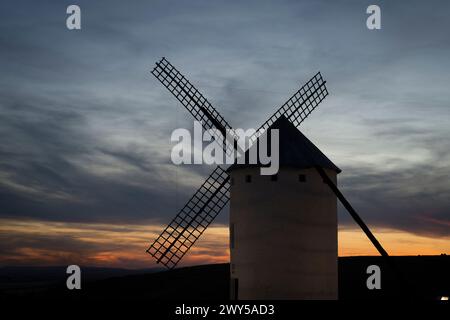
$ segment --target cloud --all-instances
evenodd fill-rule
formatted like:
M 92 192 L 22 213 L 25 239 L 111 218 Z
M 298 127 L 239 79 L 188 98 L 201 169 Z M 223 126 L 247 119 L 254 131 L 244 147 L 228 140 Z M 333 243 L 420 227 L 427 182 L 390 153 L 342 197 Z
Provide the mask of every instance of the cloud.
M 446 139 L 442 139 L 448 132 L 448 128 L 439 126 L 431 127 L 418 120 L 411 120 L 407 118 L 399 120 L 388 120 L 372 119 L 366 121 L 375 140 L 384 142 L 385 147 L 382 156 L 374 150 L 372 155 L 365 157 L 354 156 L 353 163 L 344 167 L 344 173 L 339 183 L 354 205 L 367 220 L 375 226 L 395 228 L 399 230 L 411 231 L 425 235 L 448 236 L 450 230 L 448 226 L 450 219 L 450 202 L 449 198 L 450 188 L 445 177 L 449 175 L 450 169 L 450 144 Z M 346 213 L 341 210 L 343 221 L 348 221 Z
M 153 258 L 145 252 L 159 232 L 163 226 L 158 224 L 144 226 L 127 224 L 129 225 L 75 223 L 45 222 L 30 220 L 22 220 L 0 219 L 0 265 L 67 265 L 74 264 L 88 266 L 109 266 L 131 268 L 146 268 L 158 266 Z M 208 229 L 201 240 L 197 241 L 196 244 L 179 265 L 189 265 L 201 263 L 215 263 L 228 261 L 228 228 L 221 225 L 215 225 Z
M 383 30 L 372 33 L 365 28 L 365 3 L 350 1 L 343 3 L 292 1 L 279 2 L 261 1 L 232 3 L 225 1 L 168 4 L 163 1 L 124 3 L 117 0 L 106 5 L 80 0 L 83 18 L 81 32 L 72 32 L 65 29 L 65 3 L 31 2 L 24 4 L 4 2 L 0 11 L 0 62 L 0 181 L 1 217 L 36 219 L 55 222 L 138 223 L 167 222 L 184 204 L 213 168 L 192 166 L 176 167 L 170 163 L 170 134 L 175 128 L 192 126 L 192 117 L 149 73 L 154 61 L 165 55 L 201 90 L 234 127 L 257 127 L 312 75 L 320 69 L 328 82 L 330 95 L 300 129 L 343 169 L 339 182 L 345 193 L 370 225 L 395 228 L 421 234 L 448 235 L 449 208 L 447 178 L 449 174 L 449 98 L 447 91 L 450 47 L 448 39 L 449 21 L 444 15 L 449 2 L 436 1 L 434 7 L 415 0 L 405 5 L 381 1 Z M 341 223 L 349 226 L 350 222 L 341 212 Z M 227 215 L 222 214 L 218 221 L 225 224 Z
M 132 268 L 146 268 L 157 267 L 156 261 L 149 255 L 145 251 L 164 225 L 158 224 L 141 225 L 131 224 L 83 223 L 52 222 L 32 220 L 0 219 L 0 266 L 9 265 L 37 265 L 41 266 L 74 264 L 86 266 Z M 374 233 L 390 254 L 395 255 L 437 254 L 448 253 L 448 247 L 449 237 L 442 238 L 419 236 L 409 233 L 391 229 L 384 229 L 374 228 Z M 215 224 L 206 230 L 203 236 L 195 244 L 182 260 L 180 266 L 211 263 L 224 263 L 229 261 L 228 234 L 228 225 Z M 377 255 L 376 250 L 361 231 L 352 227 L 339 228 L 339 255 Z

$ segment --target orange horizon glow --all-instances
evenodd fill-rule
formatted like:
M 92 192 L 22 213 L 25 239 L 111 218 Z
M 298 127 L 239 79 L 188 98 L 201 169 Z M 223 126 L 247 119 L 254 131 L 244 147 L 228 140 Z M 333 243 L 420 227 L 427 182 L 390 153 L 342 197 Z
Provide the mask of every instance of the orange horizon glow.
M 5 244 L 12 244 L 4 249 L 4 253 L 0 258 L 0 265 L 27 265 L 40 266 L 76 264 L 86 266 L 129 268 L 127 269 L 149 268 L 158 266 L 153 258 L 145 252 L 149 245 L 159 234 L 164 226 L 159 224 L 144 226 L 136 225 L 54 222 L 6 219 L 0 219 L 0 240 Z M 376 229 L 372 231 L 390 255 L 429 255 L 450 254 L 450 237 L 440 237 L 422 236 L 402 231 L 390 229 Z M 179 266 L 229 262 L 228 233 L 228 225 L 213 224 L 205 232 L 183 259 Z M 360 256 L 379 255 L 376 250 L 361 230 L 354 228 L 340 227 L 338 234 L 338 256 Z

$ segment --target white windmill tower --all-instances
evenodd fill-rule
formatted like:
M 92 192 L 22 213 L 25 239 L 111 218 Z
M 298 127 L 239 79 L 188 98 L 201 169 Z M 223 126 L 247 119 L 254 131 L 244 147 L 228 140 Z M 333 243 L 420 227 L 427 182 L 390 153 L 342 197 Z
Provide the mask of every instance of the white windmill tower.
M 174 268 L 228 202 L 230 198 L 230 173 L 233 181 L 230 220 L 231 259 L 230 272 L 232 298 L 247 299 L 337 299 L 337 237 L 336 198 L 340 201 L 384 258 L 389 256 L 336 186 L 336 175 L 341 171 L 304 136 L 296 129 L 328 94 L 321 72 L 315 75 L 275 112 L 257 131 L 250 139 L 250 145 L 271 127 L 280 127 L 280 173 L 276 176 L 261 176 L 254 174 L 255 167 L 233 165 L 228 171 L 218 165 L 205 181 L 147 250 L 157 261 L 170 269 Z M 232 128 L 226 121 L 196 88 L 166 59 L 162 58 L 151 72 L 183 105 L 205 129 L 218 129 L 225 137 L 225 131 Z M 229 152 L 224 143 L 224 151 Z
M 340 169 L 336 166 L 285 117 L 281 116 L 269 129 L 277 129 L 279 133 L 279 172 L 270 176 L 260 175 L 260 164 L 234 164 L 227 170 L 231 176 L 230 204 L 230 246 L 231 294 L 232 298 L 249 299 L 337 299 L 338 293 L 337 240 L 337 204 L 336 197 L 317 172 L 315 166 L 323 168 L 334 184 Z M 246 156 L 256 148 L 259 144 L 255 144 L 247 151 Z

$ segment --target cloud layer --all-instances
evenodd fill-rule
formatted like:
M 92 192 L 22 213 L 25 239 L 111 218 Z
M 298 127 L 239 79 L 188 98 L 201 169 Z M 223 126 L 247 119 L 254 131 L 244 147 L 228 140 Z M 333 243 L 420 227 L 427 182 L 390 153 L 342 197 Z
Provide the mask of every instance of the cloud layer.
M 369 226 L 402 230 L 422 236 L 450 237 L 450 96 L 447 89 L 450 78 L 450 21 L 446 15 L 450 8 L 448 1 L 382 2 L 382 31 L 368 31 L 365 26 L 365 9 L 370 2 L 352 1 L 333 3 L 326 1 L 207 1 L 183 2 L 151 1 L 94 3 L 90 1 L 78 1 L 82 11 L 82 31 L 68 31 L 65 27 L 65 7 L 70 3 L 4 1 L 0 6 L 0 157 L 0 218 L 45 221 L 52 223 L 94 223 L 151 225 L 168 222 L 200 184 L 212 168 L 193 166 L 176 167 L 170 163 L 170 134 L 175 128 L 192 126 L 192 118 L 170 94 L 149 73 L 155 61 L 164 55 L 187 76 L 233 126 L 246 128 L 258 126 L 314 73 L 321 69 L 331 94 L 300 129 L 343 170 L 339 177 L 339 185 Z M 353 225 L 345 212 L 340 210 L 341 226 Z M 75 247 L 79 245 L 68 238 L 61 246 Z M 226 223 L 227 215 L 222 213 L 217 222 Z

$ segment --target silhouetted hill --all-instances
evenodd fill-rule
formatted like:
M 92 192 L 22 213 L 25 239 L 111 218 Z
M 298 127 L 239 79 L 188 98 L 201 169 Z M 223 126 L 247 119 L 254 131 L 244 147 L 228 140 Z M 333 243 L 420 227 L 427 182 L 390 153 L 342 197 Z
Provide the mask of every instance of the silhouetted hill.
M 30 297 L 44 294 L 44 296 L 53 290 L 59 290 L 65 287 L 66 280 L 68 276 L 66 273 L 67 266 L 34 267 L 24 266 L 9 266 L 0 268 L 0 296 L 25 296 Z M 164 270 L 161 268 L 133 270 L 114 268 L 81 267 L 82 273 L 82 283 L 93 283 L 99 280 L 125 276 L 131 274 L 135 275 L 148 274 Z
M 394 264 L 405 284 L 401 280 L 385 262 L 382 257 L 373 256 L 365 257 L 349 257 L 339 258 L 339 295 L 340 299 L 363 299 L 410 298 L 414 296 L 421 299 L 434 300 L 442 296 L 449 296 L 450 292 L 450 256 L 442 255 L 440 256 L 400 256 L 392 257 Z M 377 265 L 381 268 L 382 272 L 381 282 L 382 290 L 368 290 L 366 286 L 366 280 L 368 276 L 365 269 L 370 265 Z
M 226 300 L 229 296 L 229 264 L 216 264 L 181 268 L 169 271 L 109 269 L 93 268 L 82 268 L 82 290 L 67 290 L 65 286 L 65 267 L 39 268 L 0 268 L 0 297 L 5 298 L 49 299 L 104 300 L 111 299 L 138 300 Z M 347 257 L 339 258 L 339 299 L 367 299 L 408 298 L 414 295 L 424 299 L 436 299 L 441 296 L 450 296 L 450 256 L 421 256 L 393 257 L 395 264 L 408 284 L 402 284 L 392 271 L 380 257 Z M 367 267 L 373 264 L 380 266 L 382 273 L 382 290 L 368 290 L 366 286 L 366 280 L 368 276 L 366 272 Z

